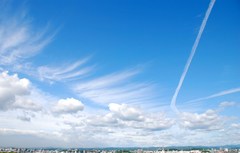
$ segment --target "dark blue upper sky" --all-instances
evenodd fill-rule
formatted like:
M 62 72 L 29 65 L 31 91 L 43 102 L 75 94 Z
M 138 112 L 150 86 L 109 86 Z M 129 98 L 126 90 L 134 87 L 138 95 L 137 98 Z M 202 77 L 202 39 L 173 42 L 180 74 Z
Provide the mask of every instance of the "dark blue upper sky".
M 143 1 L 110 1 L 106 0 L 102 1 L 76 1 L 72 0 L 67 3 L 61 0 L 57 3 L 53 1 L 46 3 L 40 0 L 26 2 L 30 7 L 29 11 L 34 18 L 32 23 L 45 26 L 48 22 L 51 26 L 52 30 L 60 28 L 55 39 L 44 51 L 41 56 L 45 60 L 39 59 L 35 59 L 40 63 L 49 60 L 55 62 L 69 60 L 74 60 L 91 55 L 93 56 L 93 63 L 98 65 L 99 70 L 95 75 L 100 75 L 118 70 L 122 70 L 140 65 L 147 65 L 145 72 L 138 78 L 155 82 L 162 88 L 166 88 L 170 96 L 173 92 L 188 56 L 196 36 L 206 9 L 208 5 L 208 0 L 200 1 L 185 0 L 183 1 L 153 1 L 149 2 Z M 239 54 L 240 46 L 238 43 L 240 40 L 240 8 L 240 2 L 237 0 L 232 0 L 227 3 L 224 1 L 218 1 L 213 10 L 210 19 L 204 32 L 197 52 L 189 71 L 180 96 L 180 100 L 187 100 L 219 91 L 223 90 L 226 88 L 237 87 L 239 84 L 240 71 L 237 65 L 240 65 Z

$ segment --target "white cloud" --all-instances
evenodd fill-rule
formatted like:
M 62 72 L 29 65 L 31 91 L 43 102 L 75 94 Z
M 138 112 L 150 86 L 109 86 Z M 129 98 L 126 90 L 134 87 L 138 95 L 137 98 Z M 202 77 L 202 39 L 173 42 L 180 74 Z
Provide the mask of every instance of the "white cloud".
M 219 130 L 223 127 L 225 120 L 225 119 L 218 115 L 216 111 L 212 110 L 207 110 L 207 111 L 201 114 L 195 113 L 184 112 L 180 114 L 180 125 L 186 128 L 194 130 Z
M 236 102 L 230 101 L 226 101 L 222 102 L 218 105 L 223 108 L 228 107 L 230 107 L 236 105 Z
M 240 129 L 240 123 L 235 123 L 231 124 L 231 127 L 238 129 Z
M 122 126 L 117 117 L 113 117 L 115 116 L 111 113 L 108 113 L 104 115 L 99 115 L 89 116 L 86 120 L 86 125 L 91 126 L 97 127 L 95 126 L 103 127 L 118 127 Z
M 17 74 L 12 75 L 12 76 L 7 73 L 9 72 L 4 72 L 0 73 L 0 109 L 5 110 L 11 108 L 16 101 L 17 98 L 25 95 L 29 95 L 30 93 L 30 81 L 24 78 L 23 79 L 19 79 L 17 75 Z
M 126 121 L 120 122 L 123 127 L 125 126 L 126 127 L 136 130 L 141 130 L 143 132 L 150 132 L 148 131 L 154 132 L 161 131 L 169 129 L 174 125 L 175 121 L 172 119 L 167 117 L 160 113 L 155 113 L 157 114 L 145 114 L 144 116 L 144 120 L 142 121 L 136 121 L 132 120 L 130 121 Z
M 14 104 L 13 105 L 14 108 L 24 109 L 27 110 L 39 111 L 43 108 L 42 107 L 40 104 L 33 102 L 33 99 L 28 97 L 22 96 L 20 97 L 16 97 L 16 100 Z
M 60 99 L 57 103 L 53 108 L 53 112 L 59 114 L 63 114 L 68 113 L 72 114 L 73 113 L 77 113 L 78 111 L 82 111 L 84 108 L 84 106 L 82 102 L 76 99 L 72 98 L 68 98 L 64 99 Z
M 54 66 L 50 66 L 46 65 L 42 66 L 34 66 L 34 64 L 26 61 L 28 59 L 36 55 L 46 46 L 51 42 L 55 35 L 57 30 L 54 32 L 49 32 L 49 26 L 36 28 L 35 29 L 30 17 L 28 17 L 25 10 L 16 11 L 18 10 L 11 11 L 16 13 L 12 14 L 6 11 L 4 11 L 6 6 L 2 7 L 0 6 L 1 13 L 0 20 L 0 65 L 15 72 L 23 73 L 33 77 L 39 78 L 41 80 L 52 82 L 63 80 L 75 79 L 81 76 L 81 77 L 87 74 L 93 70 L 93 66 L 84 67 L 80 69 L 78 68 L 88 61 L 89 57 L 71 64 L 65 64 Z
M 144 112 L 138 108 L 124 104 L 118 104 L 112 103 L 110 104 L 109 105 L 109 110 L 110 112 L 105 115 L 100 115 L 89 117 L 87 120 L 87 124 L 99 127 L 115 128 L 128 129 L 132 129 L 139 130 L 147 132 L 152 131 L 160 131 L 168 129 L 175 123 L 173 119 L 166 117 L 164 113 L 160 113 L 150 114 L 146 112 Z
M 69 64 L 59 65 L 55 67 L 47 66 L 41 66 L 37 68 L 37 72 L 38 76 L 41 80 L 46 80 L 51 82 L 58 81 L 70 80 L 77 79 L 86 75 L 92 71 L 93 70 L 93 66 L 90 66 L 81 68 L 89 59 L 90 58 L 85 58 L 85 59 L 77 61 L 71 64 Z
M 7 10 L 8 9 L 6 9 L 2 6 L 1 8 L 0 6 L 1 11 L 0 22 L 0 65 L 13 65 L 17 63 L 21 63 L 24 59 L 34 56 L 50 42 L 54 36 L 54 34 L 49 34 L 47 28 L 43 28 L 43 30 L 40 30 L 32 27 L 30 23 L 31 23 L 26 14 L 26 11 L 15 11 L 14 10 L 15 14 L 11 14 L 8 12 L 3 10 Z
M 140 104 L 146 104 L 156 100 L 157 98 L 154 91 L 154 85 L 150 83 L 139 83 L 132 81 L 131 81 L 134 76 L 139 73 L 139 70 L 127 70 L 129 71 L 124 71 L 119 73 L 115 73 L 101 77 L 88 81 L 83 81 L 73 86 L 73 90 L 81 97 L 91 100 L 93 102 L 101 104 L 119 103 L 136 104 L 136 103 Z
M 153 145 L 157 146 L 162 145 L 188 144 L 197 145 L 200 141 L 209 140 L 204 145 L 209 143 L 214 144 L 221 141 L 217 141 L 220 134 L 227 131 L 216 130 L 220 128 L 215 128 L 206 126 L 206 128 L 187 127 L 183 128 L 177 126 L 174 120 L 178 118 L 171 119 L 167 117 L 167 114 L 163 113 L 147 113 L 145 109 L 140 109 L 136 107 L 127 105 L 126 111 L 128 108 L 133 108 L 139 111 L 144 116 L 144 120 L 140 121 L 136 120 L 129 120 L 123 119 L 111 110 L 103 111 L 97 110 L 94 112 L 87 112 L 88 107 L 84 112 L 73 115 L 65 115 L 61 117 L 49 114 L 38 114 L 28 122 L 17 121 L 10 118 L 7 119 L 0 114 L 0 120 L 2 124 L 0 124 L 0 129 L 3 128 L 14 129 L 14 124 L 8 121 L 13 121 L 19 125 L 18 131 L 7 130 L 5 133 L 0 133 L 0 142 L 3 142 L 6 137 L 11 134 L 16 137 L 20 134 L 24 138 L 28 138 L 29 135 L 34 136 L 36 135 L 35 140 L 39 140 L 43 137 L 49 139 L 45 141 L 48 142 L 51 137 L 58 139 L 60 145 L 64 146 L 68 144 L 68 147 L 75 147 L 81 145 L 84 147 L 104 147 L 117 145 L 130 146 L 144 146 Z M 214 117 L 201 117 L 204 115 L 197 114 L 207 122 L 210 122 L 211 118 L 215 121 L 215 116 L 210 111 L 204 113 Z M 53 135 L 49 135 L 53 131 L 57 131 L 59 138 Z M 219 138 L 230 139 L 225 134 Z M 198 120 L 195 122 L 200 122 L 196 117 L 194 119 L 190 119 L 191 121 Z M 233 141 L 237 141 L 235 136 Z M 212 124 L 216 124 L 216 122 L 212 122 Z M 49 143 L 45 143 L 45 147 Z M 47 121 L 48 126 L 45 125 Z M 29 131 L 25 129 L 32 129 Z M 185 117 L 189 119 L 189 116 Z M 40 132 L 39 136 L 37 132 Z
M 201 24 L 200 28 L 198 32 L 198 34 L 192 47 L 190 55 L 188 58 L 187 63 L 185 65 L 183 72 L 181 76 L 177 87 L 171 101 L 171 106 L 174 112 L 179 113 L 179 111 L 176 106 L 176 102 L 178 95 L 183 83 L 189 68 L 191 64 L 192 60 L 194 56 L 199 43 L 203 32 L 207 23 L 209 17 L 211 13 L 213 7 L 215 3 L 215 0 L 211 0 L 209 4 L 208 8 L 206 12 L 203 20 Z
M 42 105 L 38 98 L 37 98 L 40 93 L 36 94 L 37 90 L 32 86 L 30 81 L 28 79 L 24 78 L 19 78 L 17 74 L 10 75 L 5 71 L 0 73 L 0 110 L 18 109 L 35 111 L 39 111 L 42 109 Z M 43 97 L 42 95 L 39 97 Z
M 13 133 L 21 134 L 25 135 L 23 134 L 30 134 L 39 136 L 43 136 L 50 135 L 50 133 L 48 134 L 42 131 L 29 130 L 25 130 L 13 129 L 4 128 L 0 128 L 0 133 L 7 134 L 15 134 Z
M 46 147 L 53 146 L 58 147 L 60 143 L 63 145 L 64 145 L 65 140 L 59 132 L 57 131 L 48 132 L 40 130 L 30 130 L 24 129 L 26 130 L 21 129 L 11 128 L 0 128 L 0 136 L 1 134 L 0 142 L 2 145 L 8 147 L 10 143 L 12 145 L 10 146 L 23 147 L 30 147 L 34 146 L 37 147 L 41 147 L 45 146 Z M 38 143 L 36 143 L 36 138 L 37 140 Z
M 173 119 L 166 117 L 164 113 L 157 113 L 153 115 L 151 115 L 146 117 L 145 121 L 143 123 L 139 123 L 138 128 L 141 128 L 145 130 L 154 131 L 160 131 L 168 129 L 172 127 L 175 123 L 174 119 Z
M 109 109 L 116 117 L 122 119 L 122 120 L 126 120 L 143 121 L 144 119 L 144 118 L 140 110 L 136 108 L 128 106 L 129 105 L 123 104 L 110 103 L 109 105 Z
M 156 102 L 154 85 L 150 83 L 140 83 L 134 80 L 135 76 L 141 72 L 137 69 L 135 69 L 88 79 L 74 84 L 74 91 L 81 97 L 96 103 L 108 105 L 109 110 L 103 110 L 87 105 L 86 111 L 79 113 L 85 107 L 81 101 L 73 98 L 60 99 L 59 101 L 54 97 L 43 92 L 33 87 L 29 80 L 25 78 L 19 78 L 18 75 L 10 75 L 6 72 L 0 73 L 0 109 L 5 111 L 0 111 L 0 144 L 7 146 L 9 144 L 22 147 L 25 145 L 32 147 L 38 145 L 42 147 L 48 145 L 58 145 L 70 147 L 73 146 L 93 147 L 114 146 L 153 146 L 183 144 L 183 143 L 196 145 L 202 142 L 214 144 L 217 142 L 229 142 L 230 138 L 235 143 L 240 143 L 239 132 L 239 123 L 229 124 L 230 127 L 224 126 L 225 118 L 213 110 L 209 110 L 203 113 L 190 113 L 184 112 L 175 118 L 169 118 L 166 113 L 148 112 L 146 105 L 150 106 L 152 101 Z M 7 66 L 11 66 L 13 70 L 18 70 L 29 75 L 38 77 L 42 80 L 51 82 L 60 81 L 76 80 L 89 74 L 94 68 L 90 66 L 83 66 L 87 63 L 88 58 L 83 59 L 70 64 L 66 63 L 52 66 L 45 64 L 39 67 L 35 67 L 30 63 L 24 63 L 24 59 L 34 56 L 53 39 L 54 34 L 48 35 L 47 28 L 42 30 L 32 28 L 31 24 L 26 15 L 21 13 L 10 17 L 0 14 L 0 65 Z M 199 100 L 204 100 L 233 93 L 240 92 L 238 88 L 217 93 Z M 224 102 L 219 105 L 225 107 L 234 105 L 234 102 Z M 54 114 L 71 114 L 59 116 Z M 88 113 L 89 109 L 95 110 Z M 182 126 L 176 126 L 178 122 Z M 235 131 L 230 132 L 227 128 Z M 183 74 L 183 81 L 186 74 Z M 17 124 L 18 129 L 15 128 Z
M 87 82 L 80 83 L 74 88 L 79 91 L 83 91 L 97 89 L 103 89 L 107 87 L 111 87 L 116 86 L 125 82 L 126 82 L 127 79 L 129 79 L 135 75 L 139 73 L 139 70 L 130 70 L 128 71 L 121 72 L 119 73 L 115 73 L 101 77 L 95 79 Z
M 232 89 L 226 90 L 213 94 L 212 95 L 200 98 L 188 101 L 185 103 L 194 103 L 207 100 L 210 99 L 219 97 L 227 95 L 236 93 L 240 92 L 240 88 L 234 88 Z
M 30 122 L 31 121 L 31 117 L 27 116 L 18 116 L 17 118 L 23 121 Z
M 25 112 L 21 115 L 19 115 L 18 114 L 17 119 L 19 119 L 26 122 L 30 122 L 32 117 L 33 117 L 35 116 L 27 113 L 29 112 Z

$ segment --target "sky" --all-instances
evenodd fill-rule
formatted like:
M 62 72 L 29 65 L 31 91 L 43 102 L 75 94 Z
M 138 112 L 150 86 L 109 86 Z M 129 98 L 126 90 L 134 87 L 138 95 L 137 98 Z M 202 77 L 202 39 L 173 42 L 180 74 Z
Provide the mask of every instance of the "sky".
M 151 146 L 162 147 L 166 146 L 225 145 L 240 144 L 240 71 L 239 67 L 240 63 L 240 2 L 236 0 L 225 1 L 221 0 L 185 0 L 181 1 L 171 0 L 137 0 L 119 0 L 115 1 L 107 0 L 100 1 L 94 0 L 82 1 L 74 0 L 68 1 L 64 0 L 54 1 L 31 0 L 27 1 L 0 1 L 0 147 L 147 147 Z

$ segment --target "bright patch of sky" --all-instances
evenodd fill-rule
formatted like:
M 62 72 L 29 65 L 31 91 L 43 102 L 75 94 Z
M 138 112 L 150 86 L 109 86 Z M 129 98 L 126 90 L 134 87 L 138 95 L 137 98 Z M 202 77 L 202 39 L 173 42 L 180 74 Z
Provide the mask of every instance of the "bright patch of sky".
M 224 1 L 217 0 L 191 1 L 148 1 L 144 0 L 136 1 L 94 1 L 46 1 L 37 0 L 33 1 L 0 1 L 0 142 L 1 146 L 30 147 L 111 147 L 149 146 L 190 145 L 215 145 L 240 144 L 240 116 L 239 112 L 240 104 L 240 59 L 239 45 L 240 37 L 240 4 L 238 0 Z

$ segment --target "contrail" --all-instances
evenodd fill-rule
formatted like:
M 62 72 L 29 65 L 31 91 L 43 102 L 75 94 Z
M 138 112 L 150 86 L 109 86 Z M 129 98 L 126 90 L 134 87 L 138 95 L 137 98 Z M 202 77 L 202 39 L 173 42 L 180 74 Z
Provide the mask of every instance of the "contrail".
M 204 18 L 200 27 L 200 29 L 198 33 L 197 37 L 191 50 L 191 53 L 184 68 L 184 70 L 182 74 L 177 87 L 171 101 L 171 108 L 177 113 L 179 113 L 179 111 L 176 106 L 176 100 L 182 85 L 189 68 L 190 65 L 195 54 L 195 52 L 197 48 L 203 32 L 207 22 L 209 16 L 214 5 L 215 1 L 216 0 L 211 0 L 210 4 L 209 5 Z
M 225 90 L 211 95 L 209 96 L 204 97 L 188 101 L 185 103 L 192 103 L 201 101 L 210 99 L 222 96 L 225 96 L 226 95 L 235 93 L 240 92 L 240 88 L 235 88 L 233 89 Z

